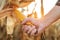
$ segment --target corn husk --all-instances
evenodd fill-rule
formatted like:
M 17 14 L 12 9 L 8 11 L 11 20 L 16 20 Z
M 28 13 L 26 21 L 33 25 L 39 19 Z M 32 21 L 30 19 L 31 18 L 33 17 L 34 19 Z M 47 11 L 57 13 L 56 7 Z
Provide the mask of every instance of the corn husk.
M 8 2 L 5 0 L 0 0 L 0 10 L 2 10 L 6 4 Z
M 22 13 L 15 9 L 15 10 L 3 10 L 1 9 L 1 11 L 0 11 L 0 40 L 7 40 L 8 39 L 8 40 L 60 40 L 60 20 L 58 20 L 58 21 L 50 25 L 49 28 L 45 29 L 45 31 L 43 33 L 41 33 L 41 35 L 37 35 L 37 36 L 32 36 L 24 32 L 22 29 L 22 26 L 21 24 L 20 21 L 23 21 L 26 17 Z M 2 26 L 4 28 L 3 31 L 1 29 Z M 8 1 L 9 4 L 11 2 L 11 0 Z M 4 19 L 6 17 L 8 18 L 6 20 Z M 9 33 L 10 37 L 9 36 L 7 36 Z M 8 38 L 6 39 L 6 37 Z M 12 37 L 10 38 L 10 37 Z M 0 1 L 1 2 L 1 1 Z M 18 2 L 18 1 L 17 2 Z M 4 26 L 4 27 L 3 26 Z M 12 29 L 12 30 L 11 30 Z M 5 36 L 4 36 L 5 35 Z
M 0 40 L 6 40 L 7 36 L 6 25 L 7 19 L 6 21 L 7 18 L 5 16 L 4 18 L 0 18 Z

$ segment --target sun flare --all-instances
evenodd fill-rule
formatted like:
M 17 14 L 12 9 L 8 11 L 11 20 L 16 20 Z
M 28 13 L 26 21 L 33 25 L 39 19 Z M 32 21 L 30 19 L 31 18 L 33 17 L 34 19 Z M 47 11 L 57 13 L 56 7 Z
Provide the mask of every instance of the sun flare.
M 23 14 L 26 16 L 27 16 L 28 14 L 31 14 L 33 10 L 36 11 L 37 14 L 38 15 L 38 18 L 41 18 L 41 0 L 35 0 L 35 2 L 32 2 L 31 4 L 26 7 L 23 8 L 18 8 L 18 10 L 22 11 Z M 55 5 L 57 1 L 57 0 L 43 0 L 43 7 L 44 7 L 44 15 L 46 15 Z M 28 8 L 28 9 L 27 9 Z M 23 11 L 22 10 L 23 10 Z

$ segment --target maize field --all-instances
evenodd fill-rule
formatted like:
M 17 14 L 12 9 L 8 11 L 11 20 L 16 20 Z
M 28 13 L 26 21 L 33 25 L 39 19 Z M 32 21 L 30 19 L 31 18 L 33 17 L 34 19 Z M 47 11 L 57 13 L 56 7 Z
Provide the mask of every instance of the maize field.
M 22 26 L 21 23 L 16 20 L 17 19 L 13 17 L 15 16 L 10 15 L 8 16 L 4 16 L 0 18 L 0 40 L 60 40 L 60 20 L 58 20 L 50 25 L 49 28 L 45 29 L 45 31 L 39 35 L 35 36 L 32 36 L 26 33 L 22 30 Z

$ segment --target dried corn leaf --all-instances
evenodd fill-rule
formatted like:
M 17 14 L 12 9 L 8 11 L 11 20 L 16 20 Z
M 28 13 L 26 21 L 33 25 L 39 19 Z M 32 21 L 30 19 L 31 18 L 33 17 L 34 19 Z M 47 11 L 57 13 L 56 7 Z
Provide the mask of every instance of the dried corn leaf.
M 6 25 L 6 20 L 7 22 L 6 17 L 3 18 L 1 18 L 0 21 L 0 40 L 6 40 L 7 36 Z
M 0 10 L 2 10 L 6 4 L 7 2 L 6 1 L 8 0 L 0 0 Z

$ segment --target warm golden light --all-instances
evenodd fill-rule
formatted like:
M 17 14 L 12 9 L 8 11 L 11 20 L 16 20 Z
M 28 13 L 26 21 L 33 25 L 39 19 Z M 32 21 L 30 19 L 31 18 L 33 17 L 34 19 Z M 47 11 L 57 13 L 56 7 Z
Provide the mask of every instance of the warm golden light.
M 44 0 L 44 13 L 47 14 L 55 5 L 58 0 Z
M 27 15 L 32 13 L 33 9 L 34 9 L 34 11 L 36 11 L 39 19 L 41 17 L 41 0 L 35 0 L 35 2 L 32 2 L 31 4 L 26 7 L 23 8 L 25 10 L 22 12 L 24 15 L 27 16 Z M 46 15 L 55 5 L 56 4 L 57 0 L 43 0 L 43 6 L 44 6 L 44 15 Z M 19 8 L 18 10 L 22 11 L 22 8 Z M 35 6 L 35 5 L 37 5 Z M 28 8 L 28 10 L 27 9 Z M 35 8 L 35 9 L 34 8 Z

